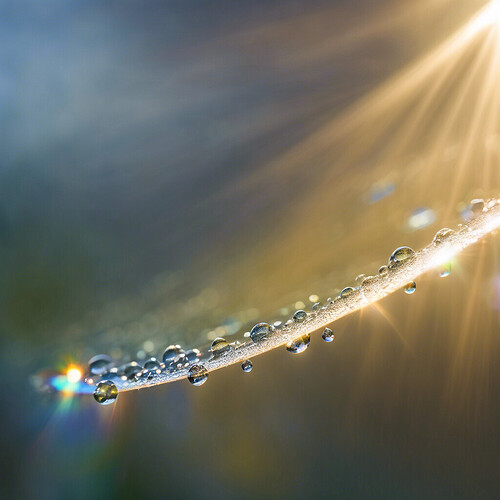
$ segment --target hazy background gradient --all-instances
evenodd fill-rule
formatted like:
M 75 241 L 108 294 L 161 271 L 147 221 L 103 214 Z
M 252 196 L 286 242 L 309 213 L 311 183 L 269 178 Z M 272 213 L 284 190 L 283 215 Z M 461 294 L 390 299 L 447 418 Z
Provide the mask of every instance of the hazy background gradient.
M 258 320 L 279 319 L 278 310 L 316 293 L 323 299 L 352 282 L 358 273 L 374 273 L 398 245 L 423 246 L 440 227 L 461 222 L 471 197 L 500 196 L 499 53 L 494 31 L 481 27 L 467 38 L 461 31 L 487 0 L 180 1 L 0 0 L 0 444 L 0 497 L 36 499 L 139 498 L 432 498 L 493 498 L 497 492 L 500 461 L 500 273 L 498 235 L 461 255 L 450 277 L 423 276 L 413 297 L 397 294 L 334 325 L 336 340 L 327 346 L 315 335 L 307 352 L 296 357 L 281 350 L 256 358 L 250 376 L 236 366 L 213 374 L 201 389 L 183 382 L 123 395 L 113 407 L 100 407 L 89 397 L 42 396 L 33 389 L 31 376 L 46 368 L 63 369 L 70 361 L 81 363 L 100 352 L 134 357 L 145 341 L 153 342 L 155 355 L 173 342 L 189 347 L 208 344 L 218 333 L 240 333 Z M 424 223 L 411 223 L 418 208 L 428 210 Z

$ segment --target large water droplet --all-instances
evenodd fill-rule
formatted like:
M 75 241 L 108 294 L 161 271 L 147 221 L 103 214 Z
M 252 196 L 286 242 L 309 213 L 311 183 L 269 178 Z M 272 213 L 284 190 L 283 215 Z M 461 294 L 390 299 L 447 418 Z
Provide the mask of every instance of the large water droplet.
M 180 346 L 178 345 L 171 345 L 166 348 L 166 349 L 163 354 L 163 361 L 166 365 L 168 364 L 183 352 Z
M 295 354 L 301 353 L 306 350 L 310 343 L 310 334 L 305 334 L 301 336 L 288 343 L 286 347 L 286 350 Z
M 416 288 L 416 283 L 413 281 L 407 284 L 405 288 L 405 293 L 409 294 L 413 294 L 415 292 Z
M 451 229 L 447 228 L 441 228 L 435 235 L 433 241 L 433 245 L 437 246 L 443 243 L 455 233 L 455 231 Z
M 247 373 L 251 371 L 253 367 L 253 364 L 251 360 L 245 360 L 241 365 L 242 370 Z
M 105 355 L 96 355 L 90 359 L 88 363 L 89 367 L 89 372 L 94 375 L 100 375 L 106 372 L 112 363 L 112 357 Z
M 190 383 L 196 386 L 200 386 L 205 383 L 208 377 L 208 371 L 204 366 L 200 364 L 192 365 L 189 370 L 188 379 Z
M 398 248 L 394 251 L 390 257 L 389 262 L 389 268 L 393 268 L 408 260 L 412 258 L 415 254 L 414 250 L 409 247 L 404 246 Z
M 211 345 L 211 349 L 213 356 L 217 356 L 224 355 L 230 352 L 231 348 L 231 347 L 227 341 L 223 338 L 221 337 L 217 337 L 219 338 L 214 339 Z
M 333 331 L 329 328 L 325 328 L 325 329 L 322 334 L 322 339 L 326 342 L 332 342 L 334 339 L 334 335 Z
M 118 394 L 118 390 L 116 386 L 113 382 L 109 381 L 102 381 L 97 384 L 93 395 L 95 400 L 100 404 L 104 405 L 108 405 L 114 402 L 117 398 Z
M 351 287 L 345 287 L 340 293 L 340 298 L 346 298 L 350 296 L 354 291 L 355 290 Z
M 269 324 L 265 323 L 259 323 L 254 326 L 250 332 L 250 336 L 251 338 L 254 342 L 258 342 L 264 339 L 272 332 L 272 328 Z
M 292 318 L 294 322 L 299 323 L 303 322 L 306 318 L 307 317 L 307 313 L 303 310 L 297 310 L 294 314 Z

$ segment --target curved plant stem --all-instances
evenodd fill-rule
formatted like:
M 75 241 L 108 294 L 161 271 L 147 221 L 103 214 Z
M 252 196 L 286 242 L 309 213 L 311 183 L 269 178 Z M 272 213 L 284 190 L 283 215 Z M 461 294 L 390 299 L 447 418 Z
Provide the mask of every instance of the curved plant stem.
M 257 343 L 246 337 L 244 343 L 236 345 L 225 355 L 198 361 L 210 372 L 243 361 L 284 345 L 297 338 L 324 328 L 337 320 L 370 304 L 377 302 L 389 294 L 403 287 L 408 283 L 415 280 L 424 273 L 448 262 L 458 253 L 500 227 L 500 204 L 497 203 L 468 223 L 462 226 L 444 242 L 438 245 L 432 243 L 418 252 L 413 257 L 385 275 L 377 276 L 367 284 L 354 290 L 348 297 L 335 299 L 318 311 L 308 313 L 307 318 L 301 323 L 289 323 L 274 331 L 266 338 Z M 120 392 L 152 386 L 186 378 L 189 373 L 187 367 L 170 373 L 164 370 L 150 381 L 142 380 L 118 384 Z

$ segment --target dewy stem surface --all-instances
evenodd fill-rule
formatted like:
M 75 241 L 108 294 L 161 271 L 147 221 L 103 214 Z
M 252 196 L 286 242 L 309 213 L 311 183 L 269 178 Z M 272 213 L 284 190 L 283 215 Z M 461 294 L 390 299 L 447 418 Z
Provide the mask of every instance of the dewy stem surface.
M 292 322 L 272 331 L 268 337 L 257 342 L 245 337 L 245 342 L 237 345 L 224 355 L 199 361 L 209 372 L 244 361 L 283 345 L 301 336 L 324 328 L 337 320 L 370 304 L 377 302 L 389 294 L 403 287 L 424 273 L 448 262 L 464 249 L 487 235 L 500 228 L 500 204 L 496 203 L 485 211 L 460 228 L 439 245 L 432 243 L 416 253 L 409 259 L 384 275 L 378 275 L 345 298 L 337 298 L 316 311 L 309 312 L 305 320 L 299 323 Z M 144 380 L 131 381 L 121 384 L 117 384 L 120 391 L 125 391 L 143 388 L 187 378 L 189 374 L 189 367 L 170 372 L 163 370 L 150 381 Z

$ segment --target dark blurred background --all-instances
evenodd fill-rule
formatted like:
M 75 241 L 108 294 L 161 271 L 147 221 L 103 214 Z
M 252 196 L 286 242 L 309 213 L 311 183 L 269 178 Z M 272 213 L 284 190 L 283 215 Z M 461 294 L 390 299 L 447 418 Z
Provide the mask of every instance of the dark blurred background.
M 403 243 L 420 249 L 441 227 L 464 222 L 470 198 L 500 195 L 499 31 L 481 0 L 190 1 L 0 0 L 0 490 L 0 498 L 52 499 L 81 498 L 432 498 L 496 498 L 500 465 L 500 275 L 498 235 L 490 237 L 459 256 L 446 280 L 430 273 L 422 278 L 413 297 L 400 292 L 333 325 L 337 337 L 330 346 L 314 335 L 309 350 L 297 357 L 280 350 L 258 357 L 249 376 L 234 366 L 212 374 L 202 388 L 191 387 L 186 381 L 121 395 L 115 405 L 100 408 L 90 396 L 41 394 L 36 389 L 37 374 L 84 364 L 97 352 L 123 359 L 160 354 L 166 345 L 204 346 L 217 336 L 239 336 L 258 320 L 280 319 L 316 293 L 323 301 L 362 273 L 371 274 Z

